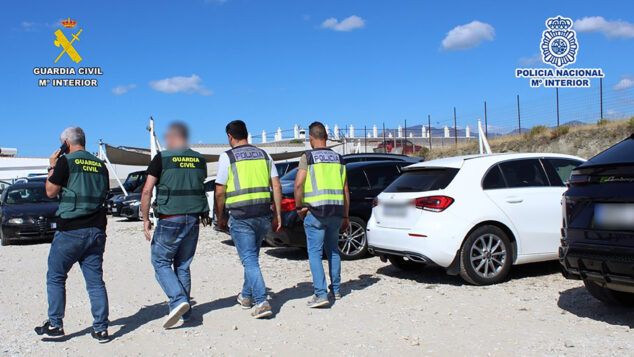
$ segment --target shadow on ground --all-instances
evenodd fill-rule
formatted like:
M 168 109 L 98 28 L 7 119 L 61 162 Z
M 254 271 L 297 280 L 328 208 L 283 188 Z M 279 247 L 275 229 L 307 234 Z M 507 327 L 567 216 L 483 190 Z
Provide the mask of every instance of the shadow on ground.
M 308 254 L 305 248 L 283 247 L 279 248 L 273 248 L 265 250 L 264 253 L 275 258 L 281 259 L 285 259 L 294 261 L 307 260 L 308 258 Z
M 557 304 L 560 308 L 579 317 L 593 319 L 593 320 L 605 322 L 612 325 L 626 326 L 630 328 L 634 328 L 634 309 L 626 307 L 610 306 L 603 303 L 591 296 L 584 287 L 576 287 L 561 292 Z

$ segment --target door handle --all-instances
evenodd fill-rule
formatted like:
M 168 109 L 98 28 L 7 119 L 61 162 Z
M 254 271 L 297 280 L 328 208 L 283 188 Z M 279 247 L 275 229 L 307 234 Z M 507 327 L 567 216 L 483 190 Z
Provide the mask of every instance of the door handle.
M 519 203 L 523 202 L 523 198 L 514 196 L 510 197 L 508 197 L 506 198 L 506 202 L 511 203 Z

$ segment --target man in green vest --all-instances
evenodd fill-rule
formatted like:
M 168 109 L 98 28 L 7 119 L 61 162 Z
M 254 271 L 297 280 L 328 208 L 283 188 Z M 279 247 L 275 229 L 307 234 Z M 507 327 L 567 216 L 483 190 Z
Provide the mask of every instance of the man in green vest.
M 312 150 L 307 151 L 300 159 L 294 187 L 294 193 L 298 215 L 304 222 L 304 228 L 306 234 L 310 268 L 313 276 L 314 296 L 308 301 L 307 305 L 312 308 L 323 307 L 331 305 L 327 293 L 327 284 L 322 261 L 322 257 L 325 251 L 329 267 L 331 286 L 331 296 L 335 299 L 340 300 L 341 262 L 338 250 L 338 242 L 339 232 L 345 230 L 348 226 L 349 195 L 345 165 L 341 156 L 328 148 L 326 143 L 328 138 L 324 125 L 319 122 L 314 122 L 309 127 L 309 136 Z
M 159 284 L 169 299 L 169 314 L 163 325 L 164 329 L 173 327 L 181 318 L 185 321 L 191 317 L 190 304 L 191 278 L 190 267 L 197 246 L 201 216 L 208 214 L 209 209 L 203 185 L 207 174 L 205 157 L 188 147 L 188 130 L 185 124 L 177 122 L 170 125 L 165 138 L 167 149 L 157 154 L 151 162 L 147 170 L 148 176 L 142 192 L 141 205 L 145 237 L 149 242 L 151 225 L 149 213 L 152 194 L 156 186 L 157 213 L 159 220 L 151 244 L 151 261 Z
M 54 198 L 61 194 L 61 199 L 57 213 L 56 232 L 49 251 L 47 276 L 48 318 L 43 325 L 35 328 L 36 334 L 59 337 L 64 335 L 63 322 L 66 299 L 65 287 L 67 274 L 75 263 L 79 262 L 85 281 L 91 304 L 93 319 L 92 337 L 101 342 L 108 342 L 108 299 L 103 277 L 102 263 L 106 240 L 106 210 L 104 204 L 109 186 L 109 175 L 104 162 L 85 150 L 86 141 L 84 131 L 78 127 L 68 127 L 61 135 L 64 152 L 58 150 L 51 155 L 46 186 L 46 193 L 49 198 Z
M 256 318 L 270 317 L 273 313 L 266 294 L 266 288 L 259 264 L 259 253 L 264 237 L 271 229 L 271 217 L 276 230 L 281 228 L 281 186 L 276 168 L 270 156 L 263 150 L 248 144 L 248 133 L 245 123 L 239 120 L 230 122 L 225 129 L 232 149 L 222 154 L 219 159 L 215 193 L 216 211 L 219 230 L 227 230 L 227 218 L 224 213 L 227 208 L 231 219 L 230 234 L 244 268 L 244 281 L 242 290 L 237 297 L 237 302 L 245 309 L 250 309 L 255 306 L 252 316 Z M 271 189 L 273 193 L 273 206 L 271 198 Z

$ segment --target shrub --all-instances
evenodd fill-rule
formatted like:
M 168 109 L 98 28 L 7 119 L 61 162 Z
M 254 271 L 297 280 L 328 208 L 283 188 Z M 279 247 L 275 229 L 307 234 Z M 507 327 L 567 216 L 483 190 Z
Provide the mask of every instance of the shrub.
M 599 126 L 602 126 L 608 124 L 610 121 L 608 119 L 604 118 L 603 119 L 599 119 L 597 122 L 598 127 Z
M 551 139 L 554 139 L 559 138 L 559 137 L 568 133 L 570 129 L 569 126 L 559 126 L 558 128 L 554 129 L 551 133 Z
M 422 147 L 420 150 L 415 153 L 416 158 L 417 157 L 421 157 L 426 158 L 426 157 L 429 153 L 430 152 L 429 148 L 425 147 Z
M 549 130 L 550 129 L 543 125 L 538 125 L 533 127 L 532 127 L 529 133 L 529 136 L 538 136 L 546 134 Z
M 634 133 L 634 117 L 631 117 L 627 122 L 627 128 L 628 128 L 630 132 Z
M 301 139 L 293 139 L 289 141 L 289 144 L 302 144 L 305 142 Z

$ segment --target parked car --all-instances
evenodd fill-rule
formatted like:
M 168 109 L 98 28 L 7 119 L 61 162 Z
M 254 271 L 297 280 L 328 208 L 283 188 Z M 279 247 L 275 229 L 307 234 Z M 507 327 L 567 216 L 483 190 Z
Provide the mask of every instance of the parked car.
M 411 157 L 406 155 L 400 154 L 378 153 L 361 153 L 359 154 L 349 154 L 343 155 L 343 159 L 345 163 L 348 163 L 364 161 L 401 161 L 411 163 L 411 164 L 423 161 L 423 158 L 415 157 Z
M 378 145 L 377 148 L 387 153 L 391 153 L 393 151 L 397 152 L 401 154 L 412 154 L 417 152 L 421 150 L 423 146 L 416 145 L 409 140 L 402 138 L 397 138 L 390 140 L 386 140 Z
M 126 179 L 123 183 L 123 185 L 128 193 L 132 193 L 133 192 L 144 185 L 147 179 L 147 171 L 137 171 L 129 174 Z M 112 198 L 123 193 L 122 189 L 118 185 L 110 189 L 107 196 L 107 200 Z M 112 213 L 108 207 L 108 214 Z
M 46 197 L 45 183 L 40 181 L 34 182 L 23 182 L 12 185 L 5 189 L 0 198 L 0 221 L 1 225 L 0 234 L 0 241 L 3 246 L 19 241 L 39 240 L 52 241 L 56 228 L 56 220 L 55 216 L 59 203 L 59 197 L 51 198 Z
M 405 161 L 363 161 L 346 164 L 349 189 L 350 193 L 349 228 L 339 236 L 339 251 L 342 259 L 359 259 L 367 254 L 367 243 L 365 227 L 371 213 L 373 199 L 401 173 L 402 168 L 410 164 Z M 281 178 L 283 196 L 282 203 L 282 232 L 273 232 L 268 234 L 266 238 L 267 243 L 274 246 L 306 247 L 306 239 L 302 222 L 295 211 L 294 184 L 296 172 L 292 172 Z
M 564 276 L 569 279 L 581 279 L 592 296 L 608 304 L 623 304 L 634 305 L 634 134 L 627 139 L 602 152 L 574 170 L 568 184 L 568 191 L 564 194 L 562 239 L 559 254 Z
M 299 163 L 298 161 L 283 161 L 285 162 L 281 162 L 275 163 L 275 164 L 278 174 L 279 177 L 281 177 L 288 173 L 290 171 L 297 167 Z
M 9 182 L 0 180 L 0 196 L 4 190 L 12 184 Z
M 557 259 L 561 221 L 561 197 L 566 188 L 564 184 L 573 168 L 584 162 L 582 158 L 557 154 L 494 154 L 455 157 L 430 161 L 409 166 L 402 175 L 384 190 L 375 201 L 372 216 L 367 227 L 369 252 L 391 262 L 396 267 L 407 269 L 423 264 L 436 265 L 447 269 L 448 274 L 460 274 L 463 279 L 473 284 L 483 285 L 501 282 L 507 277 L 512 265 Z

